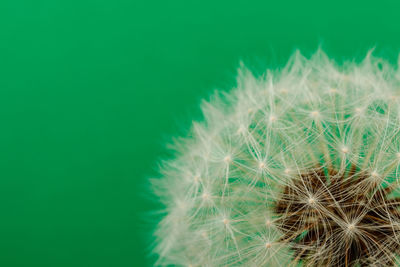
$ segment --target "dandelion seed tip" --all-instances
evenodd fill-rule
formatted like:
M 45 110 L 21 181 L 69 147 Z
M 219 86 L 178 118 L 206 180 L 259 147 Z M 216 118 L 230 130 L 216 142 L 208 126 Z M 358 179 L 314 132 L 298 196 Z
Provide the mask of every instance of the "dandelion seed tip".
M 400 152 L 398 152 L 397 151 L 396 156 L 400 161 Z
M 314 205 L 316 201 L 315 198 L 311 197 L 308 199 L 308 204 L 310 205 Z
M 205 200 L 208 200 L 210 197 L 211 196 L 207 193 L 203 193 L 202 197 L 204 201 Z
M 265 223 L 267 225 L 265 226 L 269 226 L 268 227 L 272 225 L 272 221 L 268 219 L 267 219 Z
M 177 203 L 176 204 L 179 209 L 184 210 L 186 209 L 187 205 L 184 201 L 177 201 Z
M 258 166 L 259 169 L 261 170 L 265 168 L 265 163 L 264 162 L 260 162 Z
M 224 157 L 224 162 L 226 163 L 230 163 L 232 160 L 231 156 L 229 155 L 228 155 Z
M 349 151 L 348 147 L 342 147 L 342 150 L 341 148 L 342 153 L 347 154 Z
M 359 114 L 364 110 L 362 108 L 358 107 L 356 109 L 355 107 L 355 111 L 358 115 Z
M 314 112 L 313 110 L 310 114 L 311 117 L 316 118 L 320 116 L 320 112 L 316 110 Z
M 269 119 L 270 122 L 275 122 L 277 119 L 277 117 L 273 115 L 271 115 Z
M 379 173 L 377 171 L 373 171 L 372 170 L 371 175 L 373 178 L 378 178 L 379 177 Z
M 246 128 L 242 125 L 241 124 L 237 131 L 238 134 L 240 134 L 244 133 L 245 129 Z
M 347 226 L 347 230 L 351 232 L 353 232 L 354 231 L 356 227 L 355 223 L 349 223 Z
M 222 221 L 224 225 L 228 225 L 229 224 L 229 220 L 226 218 L 225 217 Z
M 281 90 L 281 93 L 285 95 L 288 94 L 288 90 L 284 88 L 284 89 Z
M 329 91 L 329 93 L 333 94 L 338 93 L 338 90 L 335 88 L 330 88 Z
M 289 174 L 291 170 L 288 168 L 287 167 L 284 171 L 285 174 Z
M 266 248 L 271 248 L 272 246 L 273 245 L 269 242 L 266 242 L 265 245 Z

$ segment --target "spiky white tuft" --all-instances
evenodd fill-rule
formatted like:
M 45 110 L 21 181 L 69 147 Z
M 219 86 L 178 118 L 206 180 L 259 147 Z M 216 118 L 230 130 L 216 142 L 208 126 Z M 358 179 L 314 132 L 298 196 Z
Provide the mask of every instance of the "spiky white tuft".
M 201 123 L 194 123 L 191 137 L 177 141 L 178 157 L 165 163 L 162 172 L 163 177 L 156 182 L 156 192 L 166 207 L 166 214 L 156 230 L 157 244 L 155 251 L 159 256 L 158 265 L 197 266 L 397 266 L 400 253 L 399 171 L 400 157 L 400 74 L 395 67 L 369 53 L 361 63 L 349 62 L 339 66 L 318 50 L 309 60 L 296 51 L 283 70 L 269 71 L 261 77 L 256 77 L 244 67 L 240 68 L 236 88 L 228 94 L 221 94 L 202 106 L 206 119 Z

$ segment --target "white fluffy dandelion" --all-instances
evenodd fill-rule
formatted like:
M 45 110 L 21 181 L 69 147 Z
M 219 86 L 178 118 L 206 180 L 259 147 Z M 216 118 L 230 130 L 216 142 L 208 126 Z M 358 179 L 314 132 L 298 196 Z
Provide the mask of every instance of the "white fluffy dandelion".
M 166 214 L 156 230 L 157 244 L 155 251 L 159 256 L 158 265 L 194 266 L 396 266 L 400 252 L 399 172 L 400 156 L 400 72 L 384 60 L 373 57 L 370 52 L 361 63 L 350 62 L 338 66 L 319 50 L 309 60 L 297 52 L 291 58 L 286 67 L 278 71 L 269 71 L 261 77 L 256 77 L 244 67 L 240 68 L 236 87 L 228 94 L 221 94 L 203 105 L 205 122 L 194 123 L 190 137 L 176 141 L 177 157 L 164 163 L 161 179 L 156 180 L 156 192 L 166 206 Z

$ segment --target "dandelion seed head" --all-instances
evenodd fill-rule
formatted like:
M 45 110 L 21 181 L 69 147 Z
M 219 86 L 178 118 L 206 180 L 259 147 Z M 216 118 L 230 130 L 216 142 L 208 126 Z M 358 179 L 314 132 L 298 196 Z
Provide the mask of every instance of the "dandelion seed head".
M 154 251 L 159 257 L 156 266 L 330 266 L 345 267 L 368 266 L 398 266 L 400 257 L 400 115 L 400 105 L 396 103 L 400 84 L 400 72 L 397 67 L 368 53 L 362 62 L 352 61 L 338 65 L 319 49 L 310 59 L 296 52 L 284 68 L 266 71 L 265 75 L 256 76 L 242 65 L 238 70 L 237 85 L 228 93 L 218 93 L 209 101 L 202 104 L 205 121 L 194 123 L 189 137 L 176 140 L 174 158 L 163 162 L 161 170 L 161 178 L 154 181 L 154 190 L 165 208 L 165 215 L 154 232 L 157 240 Z

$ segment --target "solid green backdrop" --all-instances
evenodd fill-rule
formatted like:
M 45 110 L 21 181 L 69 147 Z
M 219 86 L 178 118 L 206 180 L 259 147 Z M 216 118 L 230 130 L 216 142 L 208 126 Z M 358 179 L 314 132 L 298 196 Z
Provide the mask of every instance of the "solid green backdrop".
M 0 266 L 76 267 L 85 266 L 151 266 L 154 258 L 148 256 L 152 239 L 151 232 L 159 216 L 152 211 L 160 207 L 148 191 L 147 179 L 157 174 L 157 160 L 168 155 L 164 144 L 172 136 L 184 134 L 189 127 L 192 118 L 201 118 L 198 103 L 216 88 L 227 90 L 235 84 L 234 75 L 241 59 L 258 71 L 267 66 L 281 66 L 296 47 L 308 55 L 320 45 L 339 61 L 353 57 L 361 59 L 369 48 L 376 46 L 376 54 L 395 62 L 400 46 L 399 1 L 377 1 L 186 1 L 86 0 L 1 0 L 0 6 Z

